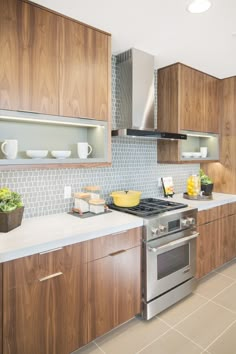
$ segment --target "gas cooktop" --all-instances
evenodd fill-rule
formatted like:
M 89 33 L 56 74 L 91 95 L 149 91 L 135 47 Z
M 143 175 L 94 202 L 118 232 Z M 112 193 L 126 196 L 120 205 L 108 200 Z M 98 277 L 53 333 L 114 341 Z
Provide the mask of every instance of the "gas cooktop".
M 180 203 L 174 202 L 168 200 L 164 200 L 152 198 L 145 198 L 140 200 L 140 202 L 137 206 L 133 207 L 120 207 L 113 204 L 108 204 L 108 208 L 128 213 L 138 216 L 142 217 L 151 216 L 165 212 L 187 207 L 189 205 Z

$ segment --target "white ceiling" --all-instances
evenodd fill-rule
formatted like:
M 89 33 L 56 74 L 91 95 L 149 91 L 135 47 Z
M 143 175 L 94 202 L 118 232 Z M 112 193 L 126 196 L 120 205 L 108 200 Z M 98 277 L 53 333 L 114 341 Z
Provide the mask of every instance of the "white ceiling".
M 236 0 L 212 0 L 212 6 L 208 12 L 201 14 L 191 14 L 186 11 L 186 0 L 121 0 L 117 1 L 107 0 L 34 0 L 35 2 L 83 22 L 108 32 L 112 34 L 112 52 L 116 54 L 133 47 L 155 55 L 157 68 L 177 62 L 181 62 L 188 65 L 220 78 L 236 76 Z

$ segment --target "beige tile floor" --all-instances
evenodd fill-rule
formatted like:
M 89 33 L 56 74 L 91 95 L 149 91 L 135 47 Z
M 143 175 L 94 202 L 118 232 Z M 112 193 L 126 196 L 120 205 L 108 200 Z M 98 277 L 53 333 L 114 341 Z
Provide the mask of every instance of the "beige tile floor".
M 72 354 L 183 354 L 236 354 L 236 258 L 226 265 L 213 272 L 199 281 L 196 291 L 191 295 L 155 317 L 149 321 L 145 321 L 135 318 L 94 341 L 85 347 Z

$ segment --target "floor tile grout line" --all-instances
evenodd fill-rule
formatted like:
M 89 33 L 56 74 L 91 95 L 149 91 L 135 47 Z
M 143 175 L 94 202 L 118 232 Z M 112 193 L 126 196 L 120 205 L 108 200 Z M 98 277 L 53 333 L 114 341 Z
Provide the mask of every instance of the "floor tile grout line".
M 232 286 L 236 284 L 236 281 L 234 281 L 234 282 L 223 289 L 221 291 L 211 298 L 208 300 L 212 300 L 221 294 L 226 290 L 230 288 Z
M 101 353 L 106 354 L 106 352 L 101 348 L 99 346 L 96 342 L 95 339 L 93 342 L 101 352 Z
M 202 295 L 196 291 L 197 289 L 192 293 L 202 296 L 204 298 L 209 300 L 209 301 L 213 299 L 219 295 L 227 289 L 236 284 L 236 280 L 235 280 L 229 285 L 228 285 L 221 290 L 217 294 L 210 298 L 208 298 L 203 295 Z
M 188 318 L 193 314 L 203 307 L 203 306 L 207 305 L 210 301 L 209 299 L 203 304 L 202 304 L 197 308 L 187 315 L 174 325 L 172 327 L 173 329 L 181 323 Z
M 236 323 L 236 320 L 234 320 L 229 326 L 225 328 L 226 329 L 212 341 L 205 349 L 205 350 L 209 350 L 207 349 L 218 340 L 226 331 Z
M 235 315 L 236 315 L 236 311 L 234 311 L 221 304 L 218 303 L 213 300 L 210 300 L 210 302 L 211 302 L 216 305 L 217 305 L 226 310 L 230 312 Z
M 228 275 L 224 274 L 223 274 L 220 272 L 216 272 L 217 275 L 220 275 L 224 277 L 234 281 L 235 283 L 235 278 L 232 277 Z
M 148 344 L 142 348 L 137 352 L 135 354 L 143 353 L 141 352 L 144 350 L 154 343 L 162 337 L 167 333 L 170 331 L 171 331 L 172 328 L 171 327 L 169 328 L 163 333 L 159 336 L 153 340 Z
M 205 350 L 205 348 L 190 338 L 184 334 L 180 331 L 175 328 L 172 329 L 177 332 L 177 333 L 181 335 L 185 338 L 187 339 L 198 347 L 200 348 L 198 349 Z

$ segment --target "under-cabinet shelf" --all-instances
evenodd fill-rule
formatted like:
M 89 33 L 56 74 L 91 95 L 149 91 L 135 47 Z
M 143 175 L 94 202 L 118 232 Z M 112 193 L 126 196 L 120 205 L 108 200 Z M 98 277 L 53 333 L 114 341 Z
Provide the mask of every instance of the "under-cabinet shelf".
M 99 164 L 103 165 L 108 162 L 109 156 L 108 150 L 109 146 L 109 142 L 108 125 L 106 121 L 100 121 L 83 118 L 60 117 L 56 116 L 38 114 L 26 112 L 18 112 L 0 110 L 0 145 L 7 139 L 18 139 L 18 151 L 17 158 L 13 160 L 7 159 L 0 150 L 0 166 L 17 166 L 27 165 L 31 166 L 40 165 L 74 165 Z M 87 159 L 79 159 L 77 151 L 77 142 L 88 142 L 92 147 L 92 152 Z M 26 150 L 48 150 L 48 156 L 44 158 L 31 158 L 26 155 Z M 70 150 L 71 154 L 69 158 L 53 158 L 49 152 L 53 150 Z

